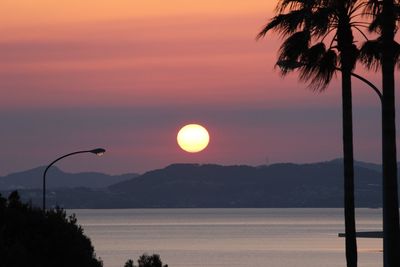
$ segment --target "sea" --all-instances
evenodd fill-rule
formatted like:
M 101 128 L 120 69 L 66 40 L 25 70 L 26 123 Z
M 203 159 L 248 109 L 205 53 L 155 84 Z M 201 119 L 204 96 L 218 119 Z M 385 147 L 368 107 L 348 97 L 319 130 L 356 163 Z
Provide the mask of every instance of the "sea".
M 128 259 L 137 260 L 143 253 L 160 255 L 162 261 L 170 267 L 271 267 L 346 267 L 344 238 L 338 237 L 338 233 L 344 232 L 344 209 L 309 209 L 297 208 L 295 209 L 91 209 L 69 210 L 68 213 L 75 213 L 79 223 L 83 228 L 85 233 L 91 240 L 97 255 L 103 261 L 104 267 L 123 267 Z M 358 257 L 359 267 L 374 267 L 382 265 L 382 238 L 358 238 Z M 382 229 L 382 209 L 356 209 L 357 231 L 377 231 Z

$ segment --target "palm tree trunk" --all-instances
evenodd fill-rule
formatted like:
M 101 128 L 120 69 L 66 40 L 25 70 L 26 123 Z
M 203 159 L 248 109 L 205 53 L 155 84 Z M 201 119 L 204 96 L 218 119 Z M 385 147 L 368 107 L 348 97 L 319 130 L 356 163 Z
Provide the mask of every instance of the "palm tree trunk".
M 345 228 L 345 246 L 347 267 L 357 267 L 357 249 L 356 234 L 354 188 L 354 167 L 353 144 L 352 96 L 351 72 L 355 65 L 355 60 L 353 38 L 350 22 L 345 1 L 343 1 L 338 3 L 339 9 L 337 36 L 338 46 L 340 53 L 342 72 L 342 107 L 343 139 L 343 148 L 344 184 L 344 206 Z
M 344 180 L 344 206 L 345 228 L 345 243 L 347 267 L 357 267 L 357 251 L 356 234 L 355 215 L 354 192 L 354 175 L 353 142 L 352 117 L 352 103 L 351 80 L 351 74 L 347 71 L 342 71 L 342 112 L 343 134 Z
M 386 85 L 386 90 L 383 90 L 382 119 L 382 142 L 383 182 L 383 222 L 384 242 L 383 246 L 384 250 L 384 267 L 396 267 L 400 266 L 400 258 L 399 254 L 400 250 L 399 211 L 398 196 L 396 148 L 395 117 L 394 90 L 387 90 L 391 83 L 390 75 L 385 75 L 389 72 L 386 67 L 383 71 L 383 89 Z
M 395 64 L 394 49 L 393 45 L 396 19 L 394 13 L 394 5 L 393 0 L 383 0 L 383 17 L 388 18 L 383 21 L 382 34 L 383 49 L 382 52 L 382 86 L 383 90 L 382 107 L 382 149 L 383 177 L 383 226 L 384 238 L 383 242 L 384 254 L 384 267 L 400 267 L 400 240 L 399 217 L 398 189 L 397 180 L 397 165 L 396 142 L 395 107 L 395 83 L 394 74 Z

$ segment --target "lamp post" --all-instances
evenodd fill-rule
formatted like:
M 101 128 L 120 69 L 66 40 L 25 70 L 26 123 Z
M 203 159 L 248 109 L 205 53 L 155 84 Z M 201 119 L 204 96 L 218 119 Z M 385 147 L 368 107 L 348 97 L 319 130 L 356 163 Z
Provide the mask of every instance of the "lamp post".
M 73 152 L 62 156 L 58 158 L 49 164 L 46 168 L 43 174 L 43 211 L 45 211 L 46 207 L 46 176 L 47 172 L 52 165 L 58 161 L 66 157 L 71 156 L 77 154 L 86 153 L 90 153 L 95 154 L 99 156 L 103 155 L 105 153 L 105 149 L 101 148 L 95 148 L 97 149 L 79 151 Z

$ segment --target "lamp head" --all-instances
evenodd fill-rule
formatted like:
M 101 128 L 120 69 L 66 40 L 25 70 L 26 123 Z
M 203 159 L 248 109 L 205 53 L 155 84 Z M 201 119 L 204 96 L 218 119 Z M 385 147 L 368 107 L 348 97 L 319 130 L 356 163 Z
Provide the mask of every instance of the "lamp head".
M 102 148 L 98 148 L 88 151 L 99 156 L 102 156 L 105 152 L 106 150 Z

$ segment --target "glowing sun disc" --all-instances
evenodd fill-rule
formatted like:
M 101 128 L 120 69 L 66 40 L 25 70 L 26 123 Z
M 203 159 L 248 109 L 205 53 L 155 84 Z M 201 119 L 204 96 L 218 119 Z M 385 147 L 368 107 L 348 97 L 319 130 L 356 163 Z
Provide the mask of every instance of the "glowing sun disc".
M 206 148 L 209 143 L 210 138 L 207 129 L 202 126 L 198 124 L 188 124 L 181 128 L 178 133 L 177 138 L 178 145 L 185 151 L 192 153 L 200 152 Z

